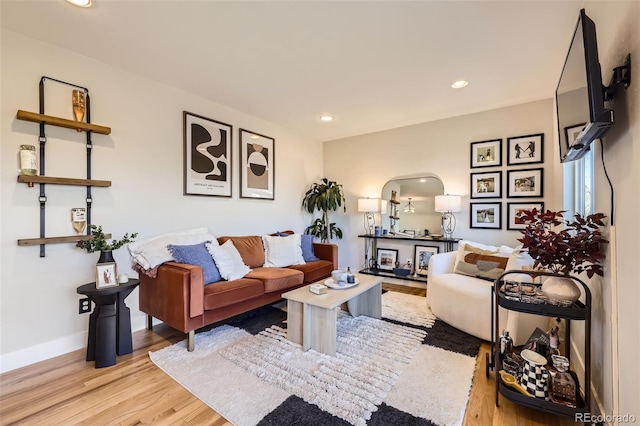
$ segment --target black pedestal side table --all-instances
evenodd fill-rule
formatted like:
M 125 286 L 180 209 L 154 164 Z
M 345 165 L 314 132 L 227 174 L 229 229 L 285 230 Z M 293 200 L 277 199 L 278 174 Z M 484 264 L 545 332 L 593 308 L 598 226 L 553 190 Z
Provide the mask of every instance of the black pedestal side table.
M 77 288 L 77 293 L 87 296 L 96 305 L 90 316 L 86 361 L 95 361 L 95 368 L 109 367 L 116 364 L 116 355 L 132 353 L 132 340 L 130 310 L 124 303 L 125 299 L 135 288 L 139 283 L 139 279 L 129 279 L 129 281 L 116 286 L 97 289 L 95 282 L 82 285 Z

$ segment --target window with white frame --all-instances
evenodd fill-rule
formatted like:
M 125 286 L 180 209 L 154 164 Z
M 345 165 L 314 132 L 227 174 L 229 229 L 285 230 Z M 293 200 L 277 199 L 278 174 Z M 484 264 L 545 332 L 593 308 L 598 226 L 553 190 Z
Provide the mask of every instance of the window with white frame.
M 594 160 L 595 143 L 584 157 L 578 160 L 567 163 L 564 163 L 564 208 L 568 214 L 566 217 L 572 217 L 576 213 L 586 216 L 594 213 L 594 195 L 595 183 Z

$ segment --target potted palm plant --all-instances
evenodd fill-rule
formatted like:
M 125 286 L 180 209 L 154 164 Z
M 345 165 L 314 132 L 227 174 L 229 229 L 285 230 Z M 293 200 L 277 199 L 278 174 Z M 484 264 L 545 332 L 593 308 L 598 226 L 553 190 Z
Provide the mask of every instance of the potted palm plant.
M 545 294 L 551 299 L 576 301 L 580 295 L 580 290 L 569 276 L 573 274 L 586 273 L 589 278 L 595 275 L 603 276 L 601 263 L 605 256 L 601 251 L 602 244 L 608 243 L 598 228 L 605 225 L 602 220 L 606 216 L 600 212 L 584 217 L 576 213 L 571 221 L 563 219 L 564 211 L 553 212 L 549 210 L 545 212 L 534 209 L 530 211 L 523 212 L 522 220 L 526 225 L 525 229 L 521 231 L 523 237 L 518 239 L 534 260 L 533 268 L 541 268 L 557 274 L 557 277 L 551 277 L 544 282 L 542 289 Z M 554 228 L 564 224 L 561 230 L 555 232 Z
M 332 238 L 342 239 L 342 230 L 334 223 L 329 221 L 329 211 L 336 211 L 339 207 L 343 206 L 343 211 L 347 212 L 342 185 L 334 181 L 330 181 L 326 178 L 322 178 L 321 182 L 313 183 L 308 191 L 306 192 L 302 202 L 302 206 L 308 213 L 312 214 L 316 211 L 321 212 L 321 217 L 314 220 L 311 225 L 305 229 L 305 234 L 310 234 L 318 238 L 323 242 L 327 242 Z
M 76 247 L 84 249 L 89 253 L 100 251 L 100 257 L 97 263 L 114 262 L 112 251 L 120 248 L 126 244 L 133 242 L 139 233 L 125 233 L 121 239 L 108 241 L 107 240 L 101 226 L 91 225 L 91 232 L 92 238 L 87 240 L 78 241 Z

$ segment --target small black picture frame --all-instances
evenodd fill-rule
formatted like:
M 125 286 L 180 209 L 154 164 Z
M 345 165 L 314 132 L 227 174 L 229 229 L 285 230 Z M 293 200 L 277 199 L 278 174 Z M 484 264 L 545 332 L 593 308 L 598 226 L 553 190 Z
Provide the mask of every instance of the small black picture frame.
M 544 202 L 519 202 L 517 203 L 507 203 L 507 230 L 521 230 L 526 228 L 526 224 L 521 221 L 521 210 L 532 210 L 535 208 L 539 211 L 544 211 Z
M 544 179 L 544 168 L 534 168 L 536 169 L 512 170 L 507 170 L 507 198 L 536 198 L 543 197 Z
M 470 203 L 470 228 L 487 229 L 501 229 L 502 225 L 501 202 L 491 202 L 489 203 Z
M 502 139 L 494 139 L 492 140 L 480 141 L 471 143 L 470 162 L 470 168 L 476 168 L 502 166 Z
M 385 270 L 392 271 L 395 267 L 396 263 L 398 260 L 398 250 L 396 249 L 377 248 L 376 261 L 377 269 L 381 270 Z
M 470 199 L 491 198 L 502 198 L 502 172 L 500 171 L 493 172 L 471 173 L 470 176 Z
M 544 159 L 544 134 L 543 133 L 507 138 L 507 165 L 509 166 L 523 164 L 543 163 Z

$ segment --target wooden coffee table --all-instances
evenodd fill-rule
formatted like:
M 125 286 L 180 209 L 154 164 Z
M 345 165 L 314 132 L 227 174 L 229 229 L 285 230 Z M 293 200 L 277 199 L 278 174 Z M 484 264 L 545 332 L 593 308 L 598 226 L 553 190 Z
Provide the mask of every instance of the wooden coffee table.
M 359 284 L 353 287 L 342 289 L 328 289 L 328 293 L 320 295 L 309 292 L 309 285 L 284 293 L 282 297 L 287 300 L 287 336 L 289 340 L 302 345 L 304 350 L 312 349 L 335 357 L 336 349 L 337 321 L 337 308 L 344 304 L 352 316 L 364 315 L 375 318 L 381 318 L 382 305 L 381 298 L 381 289 L 382 277 L 359 274 L 355 274 Z M 316 283 L 324 283 L 324 279 Z

